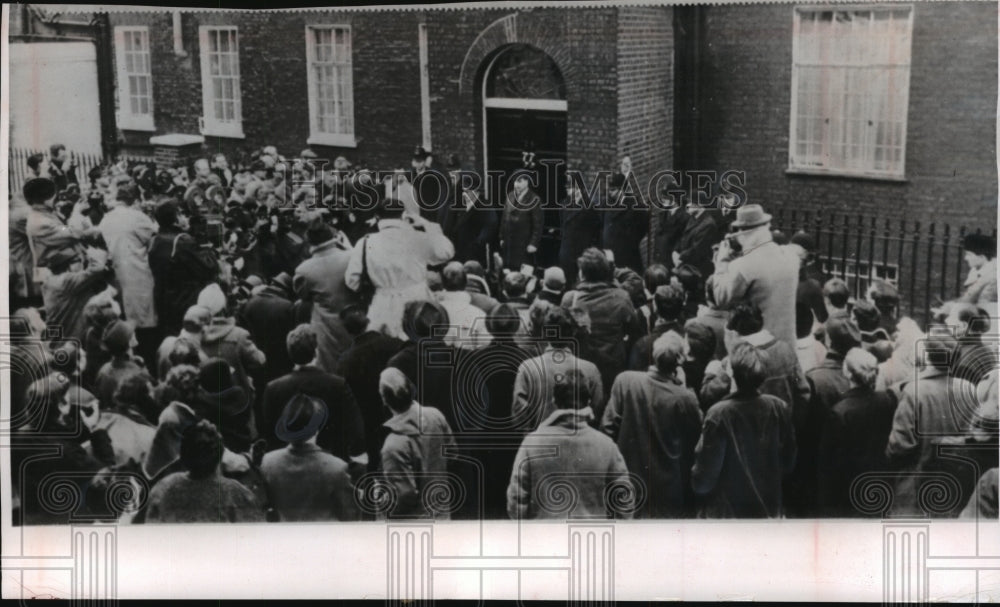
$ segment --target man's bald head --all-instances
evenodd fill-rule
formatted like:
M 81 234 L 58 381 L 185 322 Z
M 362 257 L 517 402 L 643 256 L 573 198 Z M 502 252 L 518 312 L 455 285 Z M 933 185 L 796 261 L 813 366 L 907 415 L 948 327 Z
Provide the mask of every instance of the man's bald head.
M 382 371 L 379 378 L 379 392 L 384 404 L 396 414 L 407 410 L 413 402 L 413 388 L 407 376 L 400 370 L 390 366 Z

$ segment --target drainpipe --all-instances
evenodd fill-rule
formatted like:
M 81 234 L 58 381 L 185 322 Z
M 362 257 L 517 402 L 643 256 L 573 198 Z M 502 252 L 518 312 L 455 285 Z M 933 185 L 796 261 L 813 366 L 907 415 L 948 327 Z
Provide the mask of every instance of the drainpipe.
M 96 47 L 99 109 L 102 149 L 105 157 L 112 157 L 118 152 L 118 131 L 116 120 L 114 94 L 114 76 L 112 68 L 114 61 L 112 47 L 110 19 L 106 12 L 96 13 L 92 22 L 93 41 Z

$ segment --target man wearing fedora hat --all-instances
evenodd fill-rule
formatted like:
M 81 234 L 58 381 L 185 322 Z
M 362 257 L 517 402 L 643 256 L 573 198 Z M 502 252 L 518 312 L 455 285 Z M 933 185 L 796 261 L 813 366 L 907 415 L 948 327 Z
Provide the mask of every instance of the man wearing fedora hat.
M 730 309 L 741 301 L 748 300 L 756 304 L 763 314 L 765 327 L 774 337 L 787 343 L 794 349 L 796 341 L 795 322 L 795 308 L 799 268 L 799 258 L 794 252 L 773 242 L 770 226 L 771 216 L 758 204 L 749 204 L 738 209 L 732 228 L 736 233 L 721 242 L 715 257 L 715 273 L 713 277 L 713 290 L 717 305 L 722 309 Z M 730 238 L 737 242 L 741 252 L 737 254 L 733 249 Z

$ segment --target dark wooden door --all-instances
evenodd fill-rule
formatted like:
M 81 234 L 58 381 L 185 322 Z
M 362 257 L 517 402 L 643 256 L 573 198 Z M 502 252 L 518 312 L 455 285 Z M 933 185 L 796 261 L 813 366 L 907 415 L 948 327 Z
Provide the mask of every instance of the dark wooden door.
M 566 130 L 566 112 L 499 108 L 487 108 L 487 158 L 489 171 L 502 171 L 508 175 L 524 167 L 524 154 L 525 150 L 533 152 L 538 176 L 538 187 L 534 189 L 546 206 L 544 239 L 535 260 L 538 266 L 545 267 L 556 264 L 558 252 L 559 222 L 557 204 L 565 194 Z M 546 168 L 543 161 L 558 161 L 557 169 Z M 509 191 L 513 184 L 502 180 L 503 186 Z

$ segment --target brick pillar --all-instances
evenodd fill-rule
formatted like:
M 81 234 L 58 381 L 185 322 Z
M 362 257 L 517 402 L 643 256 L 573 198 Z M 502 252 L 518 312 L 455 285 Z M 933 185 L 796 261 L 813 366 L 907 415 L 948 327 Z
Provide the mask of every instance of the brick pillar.
M 158 170 L 169 169 L 180 164 L 185 164 L 190 160 L 201 155 L 204 142 L 204 137 L 197 135 L 177 134 L 176 133 L 151 137 L 149 141 L 154 148 L 154 157 Z

